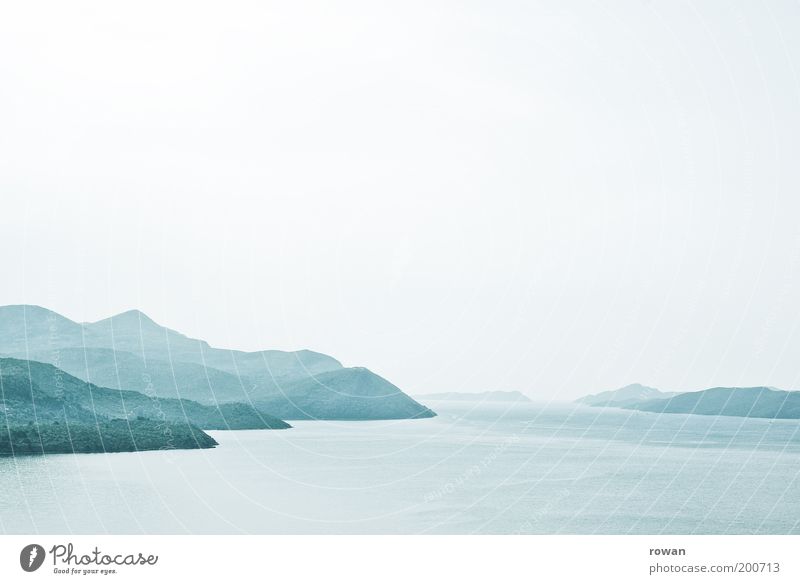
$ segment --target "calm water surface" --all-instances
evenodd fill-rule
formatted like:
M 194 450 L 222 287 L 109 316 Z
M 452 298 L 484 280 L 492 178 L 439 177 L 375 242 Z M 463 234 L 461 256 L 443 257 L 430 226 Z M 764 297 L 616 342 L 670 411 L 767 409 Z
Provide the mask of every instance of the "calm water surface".
M 0 458 L 0 533 L 606 533 L 800 533 L 800 422 L 644 413 L 574 406 L 455 404 L 430 402 L 440 417 L 428 420 L 377 422 L 297 422 L 292 430 L 211 432 L 221 445 L 212 450 Z

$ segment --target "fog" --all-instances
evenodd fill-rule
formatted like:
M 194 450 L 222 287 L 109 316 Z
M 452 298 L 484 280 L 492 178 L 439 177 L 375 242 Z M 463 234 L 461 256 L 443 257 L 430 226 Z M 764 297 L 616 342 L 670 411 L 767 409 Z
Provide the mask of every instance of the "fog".
M 136 307 L 166 326 L 232 349 L 315 349 L 382 374 L 408 392 L 518 390 L 539 399 L 566 399 L 636 381 L 671 391 L 722 385 L 768 385 L 797 389 L 800 352 L 797 300 L 800 295 L 800 71 L 797 3 L 521 2 L 90 2 L 8 2 L 0 7 L 0 257 L 3 269 L 0 304 L 38 303 L 82 322 Z

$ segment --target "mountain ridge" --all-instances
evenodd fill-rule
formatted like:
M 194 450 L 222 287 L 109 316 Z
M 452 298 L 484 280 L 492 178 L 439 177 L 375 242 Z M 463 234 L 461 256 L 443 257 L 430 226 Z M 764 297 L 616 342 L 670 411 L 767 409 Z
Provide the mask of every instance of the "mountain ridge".
M 395 387 L 387 391 L 387 381 L 371 372 L 359 376 L 331 356 L 306 349 L 290 352 L 269 349 L 251 352 L 211 347 L 205 340 L 192 338 L 159 324 L 140 310 L 132 309 L 89 323 L 78 323 L 44 307 L 33 305 L 0 306 L 0 355 L 26 359 L 37 359 L 54 365 L 85 381 L 117 389 L 141 391 L 145 385 L 158 397 L 173 399 L 190 399 L 210 406 L 236 402 L 250 404 L 260 401 L 270 404 L 267 413 L 289 411 L 299 415 L 298 402 L 306 413 L 302 419 L 332 417 L 336 419 L 394 419 L 424 417 L 436 414 Z M 344 380 L 360 386 L 358 396 L 348 395 Z M 376 398 L 386 391 L 391 395 L 379 402 L 367 398 L 369 393 Z M 315 396 L 320 405 L 316 405 L 302 395 L 304 391 Z M 331 388 L 318 381 L 319 375 L 331 379 Z
M 656 399 L 667 398 L 677 394 L 673 392 L 663 392 L 655 388 L 643 385 L 639 383 L 633 383 L 617 389 L 600 392 L 596 394 L 592 394 L 579 398 L 574 402 L 586 405 L 604 407 L 622 407 L 626 404 L 635 403 L 647 399 Z

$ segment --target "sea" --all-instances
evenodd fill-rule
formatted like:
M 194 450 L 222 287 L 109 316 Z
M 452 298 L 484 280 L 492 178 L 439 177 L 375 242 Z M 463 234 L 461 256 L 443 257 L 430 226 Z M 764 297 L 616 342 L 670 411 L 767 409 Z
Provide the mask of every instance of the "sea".
M 563 404 L 459 402 L 431 402 L 439 416 L 430 419 L 358 422 L 335 421 L 297 421 L 290 430 L 210 431 L 220 445 L 213 449 L 104 454 L 49 455 L 0 458 L 0 534 L 690 534 L 800 534 L 800 421 L 651 413 Z

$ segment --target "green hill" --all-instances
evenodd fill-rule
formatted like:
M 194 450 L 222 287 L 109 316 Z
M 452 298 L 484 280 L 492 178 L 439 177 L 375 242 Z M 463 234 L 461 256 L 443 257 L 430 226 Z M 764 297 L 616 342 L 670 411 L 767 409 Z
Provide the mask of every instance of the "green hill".
M 281 385 L 279 393 L 256 402 L 257 406 L 289 420 L 307 419 L 354 420 L 428 418 L 436 415 L 433 411 L 417 402 L 386 380 L 364 368 L 348 368 L 323 373 L 310 378 L 291 381 Z
M 28 424 L 20 426 L 5 426 L 0 434 L 0 455 L 11 455 L 69 453 L 125 452 L 153 450 L 210 448 L 218 444 L 215 440 L 197 428 L 187 424 L 159 422 L 151 420 L 106 420 L 95 423 L 65 423 L 56 421 L 44 424 Z

